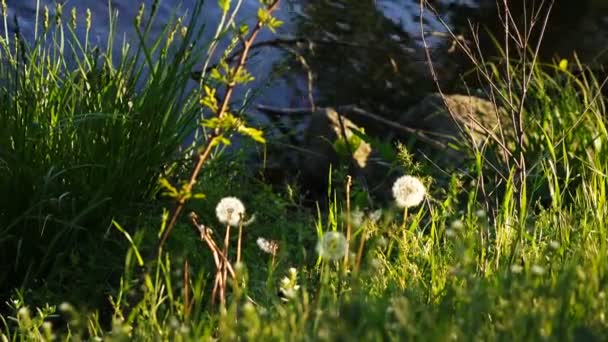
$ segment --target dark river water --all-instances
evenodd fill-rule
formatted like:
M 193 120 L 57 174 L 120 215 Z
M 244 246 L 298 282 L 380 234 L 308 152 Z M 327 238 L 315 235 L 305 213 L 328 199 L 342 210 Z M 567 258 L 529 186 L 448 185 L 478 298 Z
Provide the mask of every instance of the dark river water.
M 354 104 L 380 111 L 385 107 L 394 109 L 410 105 L 425 93 L 433 90 L 433 85 L 428 78 L 428 70 L 420 36 L 421 21 L 438 66 L 440 77 L 447 83 L 468 67 L 461 57 L 451 53 L 451 41 L 446 35 L 446 23 L 458 34 L 469 32 L 469 22 L 498 36 L 502 35 L 493 0 L 439 0 L 429 1 L 437 10 L 444 22 L 427 10 L 421 15 L 418 0 L 283 0 L 276 16 L 284 22 L 276 37 L 267 31 L 259 37 L 258 41 L 276 38 L 306 37 L 316 41 L 335 41 L 341 44 L 318 44 L 302 53 L 314 75 L 314 97 L 322 104 Z M 575 50 L 584 61 L 603 65 L 607 59 L 603 53 L 608 46 L 608 0 L 559 1 L 555 3 L 542 51 L 544 59 L 570 58 Z M 249 69 L 257 78 L 252 88 L 263 88 L 256 102 L 291 108 L 308 104 L 306 72 L 298 62 L 287 63 L 290 72 L 267 82 L 279 63 L 284 63 L 286 58 L 293 57 L 282 49 L 267 48 L 259 50 L 250 62 Z M 79 32 L 83 35 L 85 10 L 91 8 L 93 21 L 91 39 L 103 46 L 109 29 L 108 1 L 70 0 L 64 2 L 64 18 L 68 19 L 71 9 L 75 7 L 80 21 Z M 53 14 L 54 2 L 43 0 L 8 0 L 9 30 L 15 30 L 15 21 L 25 36 L 34 36 L 37 8 L 48 6 Z M 110 5 L 118 14 L 116 31 L 129 42 L 137 42 L 132 23 L 141 2 L 132 0 L 111 0 Z M 197 0 L 169 1 L 161 1 L 157 17 L 152 29 L 152 37 L 158 35 L 171 16 L 189 14 Z M 211 39 L 221 14 L 216 1 L 210 0 L 205 2 L 199 23 L 207 25 L 206 37 Z M 258 0 L 232 0 L 232 4 L 241 6 L 237 20 L 253 23 L 259 4 Z M 542 1 L 528 1 L 528 10 L 524 11 L 524 0 L 509 0 L 515 19 L 520 20 Z M 481 41 L 483 51 L 493 51 L 491 40 L 487 38 Z M 150 9 L 153 0 L 145 0 L 146 9 Z

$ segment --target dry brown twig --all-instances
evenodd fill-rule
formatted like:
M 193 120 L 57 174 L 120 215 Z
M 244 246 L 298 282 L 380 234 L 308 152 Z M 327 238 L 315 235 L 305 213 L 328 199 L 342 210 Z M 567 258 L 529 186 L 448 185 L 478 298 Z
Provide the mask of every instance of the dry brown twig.
M 192 225 L 199 233 L 202 241 L 207 244 L 212 253 L 216 268 L 216 272 L 211 302 L 213 307 L 219 290 L 220 301 L 220 305 L 225 306 L 226 296 L 227 275 L 229 274 L 232 279 L 237 279 L 233 268 L 226 255 L 215 242 L 211 235 L 211 230 L 199 222 L 199 219 L 195 212 L 190 212 L 189 217 Z M 228 247 L 226 243 L 223 250 L 227 251 Z

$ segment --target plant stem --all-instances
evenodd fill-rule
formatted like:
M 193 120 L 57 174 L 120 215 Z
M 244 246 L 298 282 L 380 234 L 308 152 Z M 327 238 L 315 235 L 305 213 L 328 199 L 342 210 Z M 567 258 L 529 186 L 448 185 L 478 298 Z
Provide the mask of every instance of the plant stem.
M 347 212 L 346 219 L 346 240 L 347 246 L 349 246 L 351 237 L 351 225 L 350 218 L 351 214 L 350 197 L 350 191 L 352 184 L 352 177 L 348 174 L 346 180 L 346 208 Z M 347 267 L 348 265 L 349 253 L 347 249 L 344 259 L 344 266 Z
M 227 283 L 228 264 L 229 262 L 227 258 L 228 258 L 229 241 L 230 225 L 227 225 L 226 230 L 226 232 L 224 242 L 224 255 L 226 258 L 223 263 L 222 270 L 222 292 L 225 296 L 225 291 Z M 224 298 L 224 303 L 225 301 L 225 297 Z
M 243 219 L 242 217 L 239 223 L 238 239 L 237 244 L 237 254 L 236 261 L 237 263 L 240 262 L 241 256 L 241 249 L 242 233 L 243 223 Z

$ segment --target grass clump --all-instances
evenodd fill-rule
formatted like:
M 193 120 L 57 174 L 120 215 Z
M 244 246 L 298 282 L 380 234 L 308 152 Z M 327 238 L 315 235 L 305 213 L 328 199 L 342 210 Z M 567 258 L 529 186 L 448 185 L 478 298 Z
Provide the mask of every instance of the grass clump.
M 149 33 L 155 12 L 139 13 L 150 17 L 147 26 L 136 26 L 141 41 L 137 44 L 115 41 L 117 33 L 112 31 L 117 15 L 110 9 L 110 31 L 106 46 L 98 46 L 88 40 L 93 18 L 86 17 L 86 35 L 82 38 L 75 33 L 75 22 L 67 22 L 62 15 L 62 6 L 58 4 L 51 18 L 47 7 L 40 11 L 41 22 L 36 23 L 37 36 L 32 39 L 7 32 L 0 42 L 0 190 L 4 195 L 0 200 L 0 287 L 3 296 L 10 287 L 23 285 L 28 286 L 40 276 L 52 273 L 59 281 L 73 284 L 79 280 L 64 274 L 67 265 L 80 271 L 95 269 L 104 264 L 103 260 L 113 254 L 116 242 L 106 237 L 113 217 L 129 221 L 144 213 L 157 186 L 157 179 L 171 163 L 177 152 L 196 127 L 196 118 L 199 112 L 197 93 L 188 84 L 192 68 L 202 57 L 191 45 L 201 36 L 177 17 L 167 24 L 161 36 L 150 38 Z M 89 253 L 93 246 L 109 253 Z M 198 5 L 193 12 L 193 18 L 201 11 Z

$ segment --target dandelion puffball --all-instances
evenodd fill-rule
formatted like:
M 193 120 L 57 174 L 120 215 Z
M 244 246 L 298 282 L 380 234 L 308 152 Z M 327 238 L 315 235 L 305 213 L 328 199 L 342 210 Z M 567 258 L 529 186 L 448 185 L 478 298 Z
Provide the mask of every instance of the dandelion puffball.
M 229 225 L 235 227 L 239 225 L 245 214 L 245 208 L 242 202 L 238 198 L 234 197 L 226 197 L 221 199 L 216 208 L 216 214 L 218 219 L 221 223 Z
M 418 178 L 406 175 L 397 179 L 393 185 L 392 192 L 398 206 L 404 208 L 414 207 L 420 204 L 424 199 L 426 195 L 426 188 Z
M 317 251 L 321 257 L 321 258 L 331 260 L 337 260 L 345 256 L 348 250 L 347 242 L 345 236 L 339 232 L 334 232 L 333 231 L 324 233 L 321 239 L 317 245 Z
M 266 240 L 265 238 L 261 237 L 259 237 L 256 241 L 257 244 L 260 249 L 264 252 L 272 255 L 276 255 L 279 247 L 278 242 L 270 240 Z

